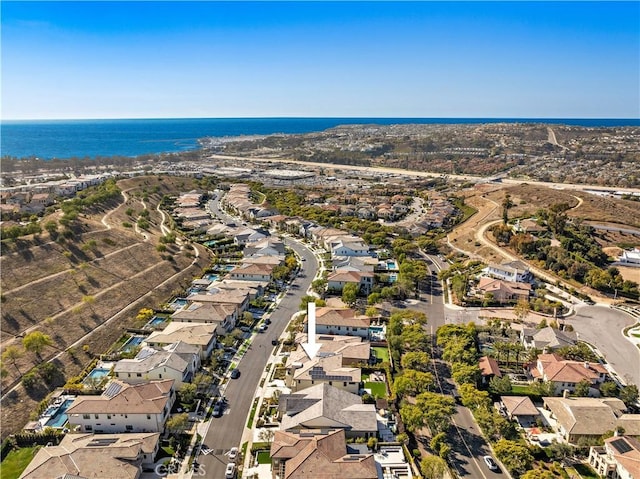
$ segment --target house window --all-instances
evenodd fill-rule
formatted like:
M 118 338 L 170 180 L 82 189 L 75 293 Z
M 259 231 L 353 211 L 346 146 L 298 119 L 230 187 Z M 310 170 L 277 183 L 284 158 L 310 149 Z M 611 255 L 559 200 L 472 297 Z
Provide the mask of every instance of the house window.
M 99 419 L 99 414 L 94 414 L 94 418 L 97 419 Z
M 92 430 L 92 426 L 90 425 L 85 425 L 85 429 L 86 431 L 90 431 Z
M 159 374 L 159 378 L 162 379 L 162 374 Z
M 107 414 L 107 419 L 111 419 L 111 414 Z
M 83 419 L 90 419 L 90 415 L 88 414 L 83 414 Z
M 147 414 L 147 419 L 150 420 L 151 419 L 151 415 L 149 414 Z
M 131 373 L 128 373 L 128 377 L 130 378 L 131 377 Z
M 346 381 L 343 383 L 344 387 L 348 386 L 347 385 L 347 382 Z
M 136 377 L 142 377 L 142 373 L 136 373 Z

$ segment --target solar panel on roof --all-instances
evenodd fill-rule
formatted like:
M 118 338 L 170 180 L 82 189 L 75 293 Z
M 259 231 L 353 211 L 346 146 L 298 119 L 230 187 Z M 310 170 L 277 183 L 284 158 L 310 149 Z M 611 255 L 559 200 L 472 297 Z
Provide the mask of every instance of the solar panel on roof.
M 615 440 L 610 443 L 613 448 L 619 453 L 624 454 L 633 450 L 633 448 L 623 439 L 618 439 L 616 440 Z
M 106 389 L 103 394 L 104 395 L 111 398 L 118 394 L 121 390 L 122 389 L 122 385 L 118 383 L 111 383 Z

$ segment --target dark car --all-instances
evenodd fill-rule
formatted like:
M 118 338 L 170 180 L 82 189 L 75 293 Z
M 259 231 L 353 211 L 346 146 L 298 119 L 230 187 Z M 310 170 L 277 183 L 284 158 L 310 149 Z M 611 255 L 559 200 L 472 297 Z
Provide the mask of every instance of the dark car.
M 239 378 L 241 373 L 240 372 L 238 369 L 233 369 L 230 374 L 230 378 L 232 379 L 236 379 Z
M 213 417 L 221 417 L 223 413 L 225 408 L 225 404 L 224 401 L 220 400 L 214 406 L 213 411 L 212 413 Z
M 278 345 L 279 343 L 278 339 L 275 339 L 275 338 L 271 340 L 271 344 L 274 346 Z
M 264 323 L 268 325 L 271 324 L 271 320 L 268 318 L 266 318 L 264 322 Z

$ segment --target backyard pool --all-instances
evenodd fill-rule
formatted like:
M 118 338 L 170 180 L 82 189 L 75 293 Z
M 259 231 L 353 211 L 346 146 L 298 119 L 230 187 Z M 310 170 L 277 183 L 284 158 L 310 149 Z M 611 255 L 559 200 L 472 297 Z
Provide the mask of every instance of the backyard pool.
M 169 308 L 175 311 L 183 307 L 188 303 L 186 299 L 184 298 L 177 298 L 169 304 Z
M 128 352 L 135 348 L 139 346 L 145 338 L 145 336 L 137 336 L 137 335 L 129 338 L 123 345 L 121 349 L 124 352 Z
M 95 368 L 86 376 L 82 382 L 84 384 L 90 384 L 92 385 L 98 383 L 105 377 L 110 373 L 110 369 L 102 368 Z
M 67 421 L 67 416 L 66 411 L 71 405 L 74 401 L 74 399 L 66 399 L 62 404 L 62 405 L 58 407 L 56 412 L 49 418 L 45 424 L 45 427 L 62 428 Z
M 398 267 L 395 261 L 388 261 L 387 264 L 387 270 L 397 270 L 398 268 Z
M 206 275 L 202 278 L 212 282 L 216 281 L 219 279 L 219 275 L 211 273 L 210 274 L 206 274 Z
M 396 273 L 391 273 L 387 276 L 389 276 L 389 281 L 392 282 L 396 282 L 398 278 L 398 274 Z
M 369 337 L 373 340 L 384 340 L 386 337 L 386 327 L 384 326 L 370 326 L 369 329 Z
M 167 321 L 168 318 L 166 317 L 154 316 L 147 324 L 146 326 L 153 327 L 157 326 Z

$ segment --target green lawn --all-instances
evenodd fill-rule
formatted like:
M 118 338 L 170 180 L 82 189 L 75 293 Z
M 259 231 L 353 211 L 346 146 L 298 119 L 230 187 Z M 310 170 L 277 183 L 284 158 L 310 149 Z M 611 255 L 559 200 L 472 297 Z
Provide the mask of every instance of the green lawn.
M 11 451 L 2 462 L 0 468 L 2 472 L 2 479 L 17 479 L 22 473 L 35 455 L 36 447 L 23 447 L 25 448 L 16 449 Z
M 387 348 L 383 347 L 374 347 L 372 348 L 375 352 L 376 356 L 379 361 L 384 362 L 389 362 L 389 352 Z
M 513 386 L 512 384 L 512 393 L 523 395 L 526 395 L 531 394 L 531 390 L 529 385 L 519 385 L 514 384 Z
M 381 382 L 364 382 L 364 389 L 370 389 L 372 396 L 380 398 L 385 398 L 387 394 L 386 393 L 386 388 L 385 383 Z
M 585 464 L 578 464 L 574 466 L 576 470 L 582 477 L 582 478 L 591 479 L 598 479 L 600 476 L 589 466 Z
M 257 455 L 258 463 L 261 464 L 269 464 L 271 463 L 270 452 L 268 451 L 259 451 Z

